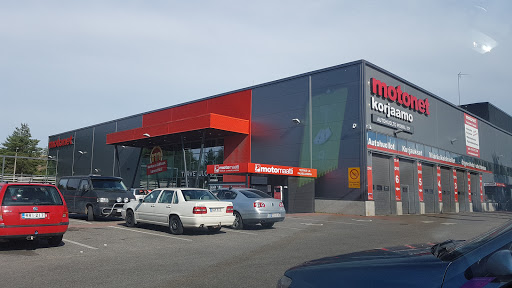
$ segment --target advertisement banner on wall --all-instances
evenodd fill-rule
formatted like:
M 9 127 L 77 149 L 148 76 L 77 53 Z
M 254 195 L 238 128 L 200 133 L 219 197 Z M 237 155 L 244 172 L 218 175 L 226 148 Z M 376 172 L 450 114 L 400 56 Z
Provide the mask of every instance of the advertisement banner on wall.
M 465 131 L 466 147 L 466 153 L 471 156 L 480 157 L 479 148 L 479 140 L 478 121 L 477 119 L 466 114 L 464 114 Z
M 147 175 L 151 175 L 167 171 L 167 160 L 163 160 L 163 153 L 162 149 L 158 146 L 155 146 L 152 150 L 150 154 L 150 162 L 147 166 Z
M 422 170 L 422 166 L 421 163 L 418 162 L 417 164 L 418 182 L 418 189 L 419 201 L 422 202 L 424 201 L 423 188 Z
M 367 168 L 367 172 L 368 192 L 368 200 L 374 200 L 373 193 L 373 183 L 372 166 L 368 166 Z
M 468 171 L 467 173 L 468 187 L 468 199 L 470 203 L 472 202 L 471 185 L 471 175 Z
M 399 160 L 398 158 L 394 158 L 394 170 L 395 188 L 395 197 L 396 201 L 401 201 L 401 194 L 400 179 L 399 164 Z
M 438 200 L 441 204 L 442 202 L 442 194 L 441 177 L 441 169 L 438 165 L 437 168 L 437 180 L 438 196 Z
M 454 186 L 454 190 L 455 202 L 458 202 L 458 193 L 457 176 L 456 171 L 457 170 L 453 169 L 453 176 Z

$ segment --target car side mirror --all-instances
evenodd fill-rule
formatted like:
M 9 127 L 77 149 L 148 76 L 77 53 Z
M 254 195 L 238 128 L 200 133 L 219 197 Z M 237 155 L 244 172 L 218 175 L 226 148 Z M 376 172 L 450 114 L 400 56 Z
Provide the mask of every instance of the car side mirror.
M 138 199 L 139 203 L 142 203 L 144 201 L 142 200 L 144 199 L 140 198 Z
M 508 250 L 501 250 L 492 254 L 488 259 L 485 266 L 487 272 L 497 277 L 512 277 L 512 251 Z
M 85 184 L 82 189 L 82 193 L 83 191 L 84 193 L 89 191 L 90 189 L 89 185 L 87 184 Z

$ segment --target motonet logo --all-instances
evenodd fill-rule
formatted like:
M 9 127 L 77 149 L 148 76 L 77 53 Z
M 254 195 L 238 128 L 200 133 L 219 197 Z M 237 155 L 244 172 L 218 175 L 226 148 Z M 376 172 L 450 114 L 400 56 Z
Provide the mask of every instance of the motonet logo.
M 48 144 L 50 149 L 53 148 L 61 147 L 62 146 L 73 145 L 73 136 L 69 136 L 71 137 L 64 139 L 60 139 L 53 141 L 49 142 L 49 144 Z
M 404 107 L 415 111 L 422 114 L 430 115 L 430 110 L 429 112 L 430 104 L 427 98 L 423 99 L 419 99 L 414 96 L 402 91 L 400 85 L 396 86 L 389 86 L 385 83 L 377 79 L 371 78 L 370 81 L 371 90 L 371 94 L 387 99 L 391 102 L 395 102 Z
M 255 172 L 258 173 L 262 173 L 281 174 L 286 174 L 293 175 L 294 173 L 293 168 L 285 168 L 287 169 L 272 167 L 274 166 L 267 167 L 259 165 L 261 164 L 256 164 L 255 167 Z

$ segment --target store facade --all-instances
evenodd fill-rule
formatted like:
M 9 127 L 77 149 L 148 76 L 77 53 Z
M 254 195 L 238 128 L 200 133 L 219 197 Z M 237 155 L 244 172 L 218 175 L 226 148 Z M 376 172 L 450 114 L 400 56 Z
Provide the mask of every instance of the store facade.
M 186 103 L 50 136 L 49 155 L 57 160 L 57 176 L 93 174 L 122 176 L 127 186 L 151 188 L 188 186 L 210 188 L 216 185 L 246 185 L 271 193 L 281 191 L 289 212 L 327 212 L 366 215 L 411 214 L 492 210 L 501 208 L 510 198 L 510 177 L 512 170 L 512 155 L 506 144 L 512 142 L 512 134 L 472 113 L 462 109 L 368 62 L 362 60 Z M 269 174 L 253 173 L 221 173 L 212 166 L 238 164 L 244 167 L 248 162 L 269 166 Z M 316 177 L 273 173 L 276 169 L 314 169 Z

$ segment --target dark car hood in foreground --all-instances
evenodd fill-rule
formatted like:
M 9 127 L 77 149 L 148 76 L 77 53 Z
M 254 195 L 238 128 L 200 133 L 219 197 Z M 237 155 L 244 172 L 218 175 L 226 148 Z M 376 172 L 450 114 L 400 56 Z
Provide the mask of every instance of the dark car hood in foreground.
M 445 271 L 449 263 L 440 260 L 431 254 L 430 249 L 432 245 L 423 244 L 421 245 L 403 246 L 370 250 L 309 261 L 288 270 L 285 275 L 292 279 L 292 287 L 441 287 Z

